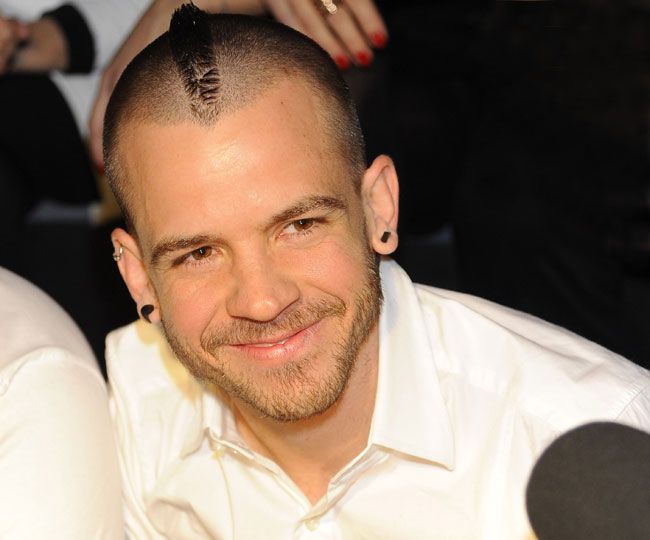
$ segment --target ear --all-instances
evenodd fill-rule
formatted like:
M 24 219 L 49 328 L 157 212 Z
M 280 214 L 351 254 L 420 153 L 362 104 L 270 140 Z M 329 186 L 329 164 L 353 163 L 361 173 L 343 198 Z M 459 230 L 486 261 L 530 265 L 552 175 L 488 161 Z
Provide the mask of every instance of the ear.
M 385 155 L 381 155 L 374 160 L 363 176 L 361 188 L 361 195 L 364 206 L 369 240 L 374 250 L 381 255 L 387 255 L 395 251 L 398 245 L 397 225 L 398 221 L 398 203 L 399 189 L 397 173 L 392 159 Z
M 121 228 L 116 228 L 111 235 L 115 258 L 121 275 L 131 295 L 137 306 L 139 316 L 143 317 L 141 311 L 144 305 L 151 305 L 155 308 L 148 317 L 149 321 L 153 323 L 160 321 L 160 313 L 157 296 L 149 278 L 138 243 L 131 235 Z

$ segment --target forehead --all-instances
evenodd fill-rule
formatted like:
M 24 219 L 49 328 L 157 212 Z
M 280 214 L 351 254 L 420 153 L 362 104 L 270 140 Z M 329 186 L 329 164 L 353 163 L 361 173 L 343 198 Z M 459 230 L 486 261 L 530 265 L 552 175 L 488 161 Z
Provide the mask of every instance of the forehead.
M 224 115 L 212 126 L 203 126 L 190 121 L 172 125 L 140 124 L 128 126 L 123 132 L 122 152 L 127 180 L 133 194 L 132 209 L 136 228 L 141 241 L 152 240 L 162 235 L 195 233 L 210 222 L 226 220 L 233 209 L 253 217 L 276 211 L 284 202 L 316 193 L 325 195 L 352 189 L 344 158 L 337 153 L 324 130 L 323 113 L 313 91 L 302 82 L 287 80 L 273 86 L 248 105 Z

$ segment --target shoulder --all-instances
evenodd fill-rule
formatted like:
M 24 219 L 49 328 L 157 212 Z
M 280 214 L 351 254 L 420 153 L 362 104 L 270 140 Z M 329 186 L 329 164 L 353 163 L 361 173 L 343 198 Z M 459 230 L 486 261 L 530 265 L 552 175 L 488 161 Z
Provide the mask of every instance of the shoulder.
M 524 313 L 469 295 L 416 284 L 417 294 L 425 323 L 431 332 L 431 343 L 437 367 L 460 378 L 477 389 L 493 393 L 499 397 L 508 396 L 523 413 L 549 424 L 553 429 L 562 430 L 578 424 L 597 419 L 614 419 L 634 424 L 646 430 L 650 429 L 650 404 L 647 399 L 650 388 L 650 372 L 622 357 L 565 329 Z
M 106 390 L 92 351 L 85 338 L 75 323 L 60 306 L 45 293 L 34 285 L 5 269 L 0 268 L 0 373 L 0 397 L 5 396 L 11 389 L 14 393 L 26 381 L 47 380 L 48 384 L 35 386 L 30 390 L 32 399 L 26 400 L 24 409 L 44 401 L 48 397 L 64 396 L 70 401 L 78 394 L 84 393 L 79 381 L 92 388 L 95 393 L 100 389 L 100 394 Z
M 107 401 L 106 388 L 92 352 L 80 330 L 67 314 L 41 290 L 15 274 L 0 268 L 0 381 L 0 414 L 4 419 L 0 424 L 4 436 L 10 434 L 16 437 L 36 432 L 50 432 L 51 440 L 65 442 L 67 436 L 76 431 L 78 436 L 87 433 L 90 438 L 97 427 L 110 429 L 110 424 L 93 420 L 96 413 L 107 420 Z
M 32 406 L 48 398 L 65 394 L 70 402 L 84 389 L 77 384 L 80 380 L 102 394 L 105 390 L 104 384 L 91 349 L 82 333 L 65 311 L 40 289 L 22 278 L 0 267 L 0 375 L 0 396 L 4 396 L 13 387 L 21 381 L 49 377 L 49 384 L 32 391 L 39 399 L 26 401 L 26 405 Z

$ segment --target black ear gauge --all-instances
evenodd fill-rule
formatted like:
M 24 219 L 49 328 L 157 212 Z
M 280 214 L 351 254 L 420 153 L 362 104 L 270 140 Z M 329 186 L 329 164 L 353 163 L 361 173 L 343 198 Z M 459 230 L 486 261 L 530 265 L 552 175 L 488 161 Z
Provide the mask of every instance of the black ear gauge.
M 140 312 L 143 318 L 149 323 L 151 323 L 150 317 L 151 313 L 155 310 L 154 306 L 150 304 L 145 304 L 140 310 Z
M 387 230 L 387 231 L 384 232 L 381 237 L 380 240 L 382 243 L 386 243 L 389 239 L 391 235 L 391 232 Z

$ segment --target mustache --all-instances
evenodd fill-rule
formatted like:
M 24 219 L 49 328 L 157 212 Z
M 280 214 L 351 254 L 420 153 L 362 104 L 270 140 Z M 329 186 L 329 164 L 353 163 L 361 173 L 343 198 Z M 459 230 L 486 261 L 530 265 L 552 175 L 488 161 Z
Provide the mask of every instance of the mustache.
M 277 318 L 271 321 L 260 322 L 246 319 L 234 320 L 230 324 L 214 329 L 200 339 L 202 348 L 209 352 L 226 345 L 236 345 L 246 343 L 262 342 L 273 339 L 279 335 L 285 335 L 294 333 L 315 323 L 327 317 L 342 317 L 347 309 L 344 302 L 340 299 L 321 300 L 296 307 L 289 312 L 280 314 Z

